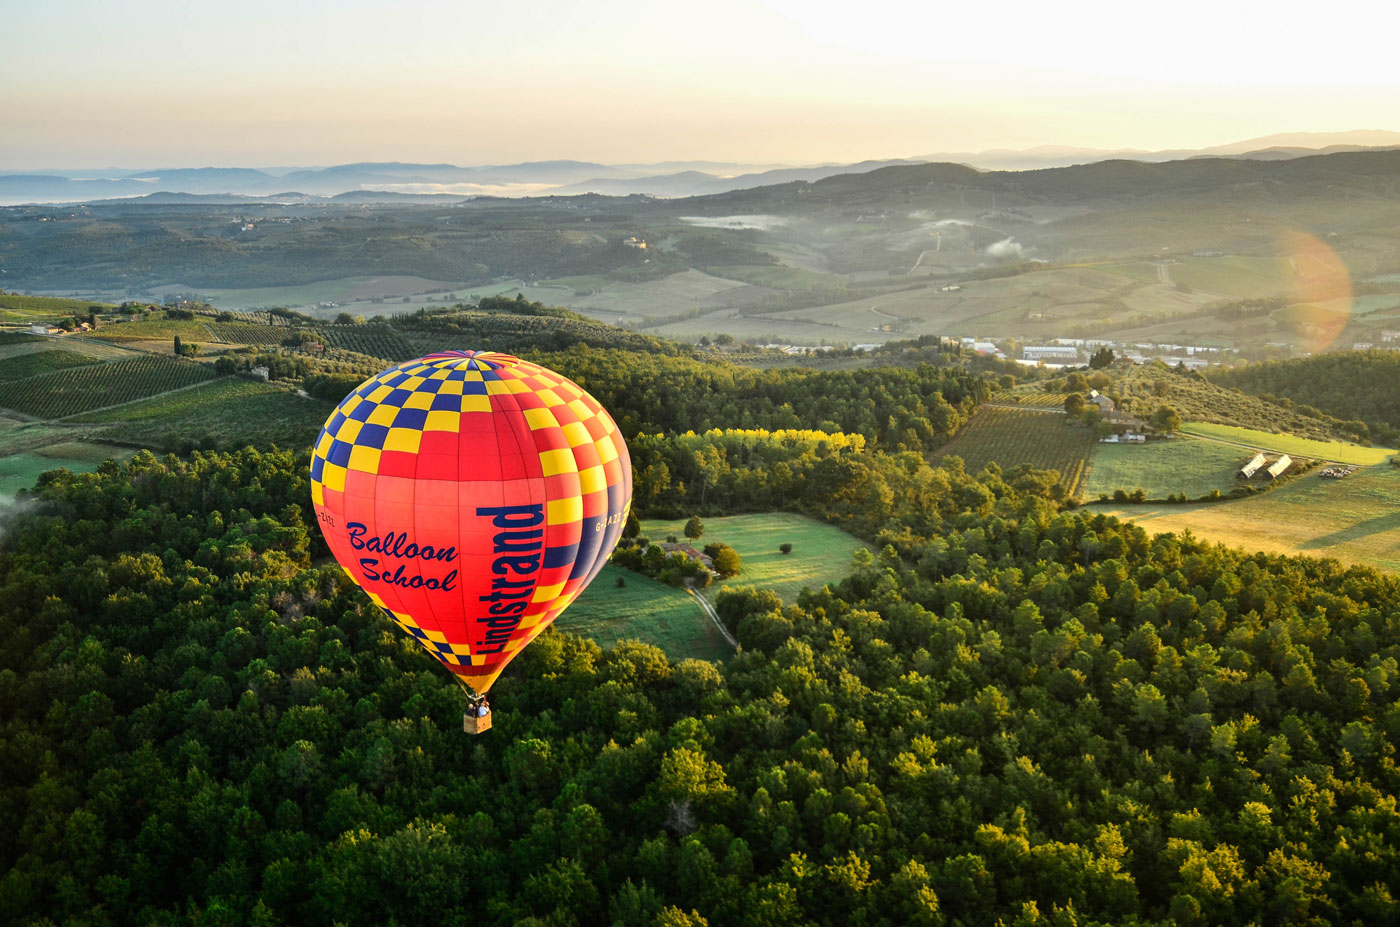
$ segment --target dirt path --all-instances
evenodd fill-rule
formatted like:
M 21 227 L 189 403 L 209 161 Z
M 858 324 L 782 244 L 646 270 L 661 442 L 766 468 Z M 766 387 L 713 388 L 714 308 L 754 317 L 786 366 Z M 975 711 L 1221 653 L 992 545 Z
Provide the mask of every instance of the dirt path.
M 701 608 L 711 620 L 719 632 L 728 643 L 737 650 L 739 645 L 735 638 L 723 624 L 714 608 L 703 595 L 687 584 L 687 591 L 697 602 Z

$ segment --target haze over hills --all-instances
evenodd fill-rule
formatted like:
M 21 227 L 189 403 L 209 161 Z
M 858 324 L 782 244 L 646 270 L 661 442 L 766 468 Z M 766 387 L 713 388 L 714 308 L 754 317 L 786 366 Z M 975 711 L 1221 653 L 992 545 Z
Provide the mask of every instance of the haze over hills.
M 1093 149 L 1068 146 L 1040 146 L 1027 149 L 932 153 L 911 158 L 800 166 L 752 165 L 707 161 L 617 165 L 571 160 L 554 160 L 502 165 L 460 166 L 445 163 L 363 162 L 312 168 L 199 167 L 130 170 L 104 169 L 61 171 L 49 169 L 0 175 L 0 205 L 96 201 L 166 193 L 284 198 L 296 193 L 308 197 L 329 197 L 353 191 L 416 194 L 523 196 L 547 193 L 566 195 L 590 192 L 617 195 L 642 194 L 666 197 L 697 196 L 795 181 L 811 182 L 839 174 L 861 173 L 892 165 L 940 162 L 962 163 L 979 170 L 1029 170 L 1120 159 L 1155 162 L 1204 157 L 1277 160 L 1331 152 L 1400 146 L 1400 133 L 1380 130 L 1334 133 L 1292 133 L 1255 138 L 1209 148 L 1150 151 Z

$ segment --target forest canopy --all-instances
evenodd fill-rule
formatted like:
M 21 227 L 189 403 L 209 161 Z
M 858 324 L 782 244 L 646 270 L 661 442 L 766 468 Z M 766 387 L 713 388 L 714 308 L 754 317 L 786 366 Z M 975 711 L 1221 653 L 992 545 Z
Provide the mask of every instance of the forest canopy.
M 159 460 L 147 454 L 89 475 L 50 474 L 0 546 L 0 825 L 5 828 L 0 903 L 17 923 L 870 924 L 1379 923 L 1396 917 L 1395 753 L 1400 592 L 1394 579 L 1321 561 L 1249 555 L 1078 513 L 1060 512 L 1035 474 L 931 470 L 913 453 L 875 465 L 889 496 L 836 481 L 833 510 L 875 509 L 852 528 L 890 542 L 856 558 L 850 579 L 790 603 L 743 590 L 719 603 L 736 625 L 743 650 L 726 664 L 669 660 L 657 648 L 626 641 L 607 651 L 566 633 L 546 633 L 501 680 L 496 728 L 481 739 L 460 734 L 461 694 L 431 658 L 394 630 L 324 558 L 308 516 L 305 457 L 252 450 Z

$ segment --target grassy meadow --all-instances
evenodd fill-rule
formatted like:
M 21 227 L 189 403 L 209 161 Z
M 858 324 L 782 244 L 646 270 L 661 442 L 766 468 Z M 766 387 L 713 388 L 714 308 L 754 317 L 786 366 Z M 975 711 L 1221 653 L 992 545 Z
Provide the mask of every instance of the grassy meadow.
M 590 638 L 605 647 L 624 639 L 636 639 L 660 647 L 673 660 L 688 658 L 719 660 L 733 653 L 712 622 L 689 593 L 609 563 L 590 585 L 556 622 L 559 629 Z M 616 585 L 620 578 L 625 586 Z
M 1369 466 L 1381 463 L 1397 453 L 1395 449 L 1369 447 L 1338 441 L 1323 441 L 1232 426 L 1194 422 L 1187 422 L 1182 427 L 1183 433 L 1258 449 L 1334 462 Z
M 837 528 L 793 513 L 769 513 L 703 519 L 705 527 L 703 538 L 691 542 L 698 550 L 708 543 L 721 542 L 733 547 L 741 556 L 741 572 L 734 578 L 718 582 L 707 594 L 712 595 L 725 585 L 751 585 L 774 590 L 786 601 L 791 602 L 804 587 L 819 588 L 826 583 L 839 581 L 848 573 L 852 553 L 865 544 Z M 654 542 L 663 541 L 669 534 L 683 540 L 684 519 L 675 521 L 647 520 L 642 521 L 642 533 Z M 793 543 L 792 553 L 785 555 L 778 550 L 781 543 Z
M 1111 503 L 1093 507 L 1135 522 L 1152 533 L 1189 531 L 1198 537 L 1254 551 L 1336 558 L 1343 562 L 1400 572 L 1400 512 L 1395 503 L 1400 497 L 1400 468 L 1384 465 L 1366 468 L 1343 480 L 1326 479 L 1315 471 L 1267 493 L 1222 503 L 1189 505 L 1138 506 L 1115 506 Z
M 1159 498 L 1182 493 L 1193 499 L 1209 494 L 1214 489 L 1226 494 L 1236 486 L 1235 473 L 1251 455 L 1247 450 L 1209 441 L 1186 437 L 1138 445 L 1097 444 L 1093 452 L 1084 489 L 1085 497 L 1092 500 L 1120 489 L 1130 492 L 1141 487 L 1149 498 Z

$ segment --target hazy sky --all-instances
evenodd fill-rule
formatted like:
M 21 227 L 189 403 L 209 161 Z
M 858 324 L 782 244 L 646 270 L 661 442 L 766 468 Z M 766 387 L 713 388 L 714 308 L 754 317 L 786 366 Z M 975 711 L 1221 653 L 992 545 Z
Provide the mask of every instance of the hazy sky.
M 581 0 L 490 2 L 311 0 L 0 0 L 5 46 L 0 62 L 0 168 L 9 170 L 99 166 L 308 165 L 364 160 L 443 161 L 474 164 L 565 158 L 619 163 L 703 159 L 758 163 L 842 161 L 1049 144 L 1113 148 L 1199 147 L 1278 132 L 1400 128 L 1400 66 L 1395 65 L 1396 5 L 1346 0 L 1306 3 L 1221 0 L 1160 3 L 1023 3 L 862 0 L 713 0 L 705 3 Z

